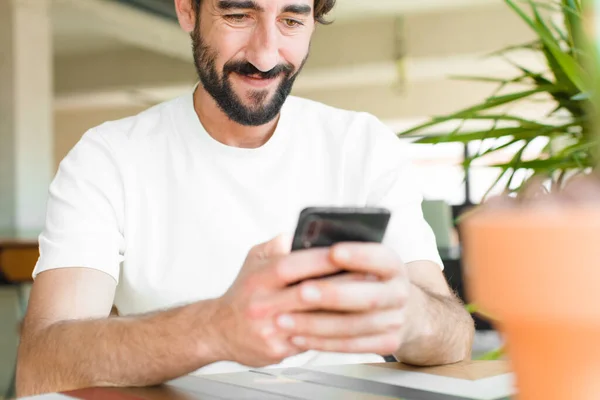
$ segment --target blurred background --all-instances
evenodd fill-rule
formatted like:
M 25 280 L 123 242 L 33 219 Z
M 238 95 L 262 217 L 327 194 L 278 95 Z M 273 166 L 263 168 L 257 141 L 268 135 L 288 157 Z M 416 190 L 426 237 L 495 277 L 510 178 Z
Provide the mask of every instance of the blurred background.
M 9 247 L 27 248 L 35 253 L 35 238 L 43 226 L 47 189 L 59 163 L 86 130 L 103 122 L 132 115 L 190 89 L 196 82 L 189 37 L 178 27 L 172 0 L 0 0 L 0 238 L 5 250 L 0 250 L 0 271 L 5 270 L 0 291 L 0 363 L 0 394 L 10 378 L 18 335 L 16 326 L 27 300 L 27 269 L 21 277 L 7 276 L 7 264 L 15 262 Z M 444 115 L 479 102 L 491 94 L 496 86 L 485 82 L 468 82 L 449 79 L 450 75 L 509 75 L 515 71 L 502 57 L 483 57 L 497 50 L 533 40 L 535 34 L 500 0 L 340 0 L 330 19 L 336 21 L 330 26 L 319 26 L 314 37 L 309 61 L 296 83 L 293 94 L 347 109 L 373 113 L 398 133 L 437 115 Z M 416 165 L 425 198 L 424 211 L 436 234 L 446 265 L 446 274 L 454 289 L 463 295 L 460 273 L 460 244 L 453 220 L 463 209 L 479 202 L 500 171 L 483 165 L 472 165 L 467 172 L 461 165 L 474 143 L 464 146 L 459 143 L 433 145 L 411 144 L 412 139 L 401 139 L 406 141 L 411 156 Z M 512 56 L 515 62 L 534 69 L 544 62 L 527 52 L 515 52 Z M 532 102 L 519 109 L 519 114 L 533 119 L 540 115 L 542 105 Z M 36 254 L 17 256 L 17 261 L 31 270 Z M 477 325 L 483 331 L 490 328 L 483 321 Z
M 196 80 L 188 36 L 178 27 L 172 0 L 41 0 L 4 2 L 1 22 L 2 63 L 0 77 L 2 83 L 1 128 L 0 233 L 34 237 L 43 220 L 43 206 L 46 187 L 60 161 L 86 130 L 105 121 L 129 116 L 157 103 L 174 97 L 191 87 Z M 319 27 L 314 37 L 310 59 L 294 88 L 294 94 L 343 108 L 373 113 L 396 131 L 404 130 L 435 115 L 446 114 L 475 103 L 489 95 L 495 87 L 488 84 L 451 80 L 449 75 L 478 75 L 511 73 L 514 68 L 499 57 L 482 57 L 496 50 L 534 39 L 528 27 L 500 0 L 340 0 L 331 18 L 335 24 Z M 466 150 L 459 143 L 433 146 L 418 145 L 410 151 L 422 174 L 423 191 L 428 199 L 443 200 L 454 206 L 478 202 L 499 172 L 482 166 L 471 168 L 466 186 L 464 169 L 459 166 Z M 534 65 L 541 61 L 524 52 L 514 56 L 521 65 Z M 540 113 L 533 104 L 522 113 L 532 117 Z

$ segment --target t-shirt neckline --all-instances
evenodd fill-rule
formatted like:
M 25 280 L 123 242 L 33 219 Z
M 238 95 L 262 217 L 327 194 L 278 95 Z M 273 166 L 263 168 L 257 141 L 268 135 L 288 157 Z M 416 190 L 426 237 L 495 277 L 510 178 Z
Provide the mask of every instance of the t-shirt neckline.
M 274 132 L 267 142 L 261 146 L 256 148 L 243 148 L 226 145 L 213 138 L 205 129 L 196 112 L 194 106 L 194 89 L 181 97 L 179 102 L 183 112 L 185 122 L 183 126 L 180 121 L 174 121 L 180 128 L 184 128 L 204 146 L 218 154 L 235 157 L 261 157 L 279 152 L 291 133 L 288 128 L 289 113 L 288 111 L 289 105 L 289 96 L 286 100 L 280 112 L 278 121 Z

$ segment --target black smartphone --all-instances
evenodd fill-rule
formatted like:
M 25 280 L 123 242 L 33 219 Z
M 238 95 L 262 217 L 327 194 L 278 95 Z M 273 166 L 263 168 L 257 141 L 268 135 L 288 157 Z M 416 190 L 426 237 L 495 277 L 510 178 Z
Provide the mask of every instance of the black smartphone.
M 382 242 L 392 213 L 386 208 L 364 207 L 357 208 L 341 207 L 310 207 L 304 209 L 299 217 L 292 244 L 292 251 L 320 247 L 328 247 L 340 242 Z M 397 361 L 393 355 L 383 356 L 386 362 Z M 321 277 L 322 278 L 343 274 L 344 271 Z
M 292 251 L 320 247 L 328 247 L 340 242 L 382 242 L 392 213 L 386 208 L 366 207 L 310 207 L 304 209 L 299 217 L 292 244 Z

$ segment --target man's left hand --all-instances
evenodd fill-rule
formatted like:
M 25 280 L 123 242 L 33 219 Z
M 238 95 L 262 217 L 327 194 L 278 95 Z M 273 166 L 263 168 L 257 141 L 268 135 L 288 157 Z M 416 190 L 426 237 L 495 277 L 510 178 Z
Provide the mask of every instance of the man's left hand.
M 332 246 L 330 253 L 331 261 L 340 268 L 349 272 L 332 277 L 306 281 L 290 290 L 290 296 L 303 296 L 304 309 L 278 316 L 276 321 L 280 328 L 289 331 L 291 341 L 299 348 L 332 352 L 391 354 L 401 346 L 401 333 L 406 317 L 406 310 L 411 291 L 411 286 L 406 267 L 395 252 L 382 244 L 368 243 L 345 243 Z

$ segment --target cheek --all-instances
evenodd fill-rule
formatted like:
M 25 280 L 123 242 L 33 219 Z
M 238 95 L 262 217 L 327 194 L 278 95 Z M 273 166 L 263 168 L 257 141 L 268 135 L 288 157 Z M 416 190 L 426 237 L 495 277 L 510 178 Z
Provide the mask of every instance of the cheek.
M 292 64 L 297 68 L 299 68 L 304 59 L 307 55 L 309 51 L 310 41 L 309 39 L 290 37 L 292 38 L 285 38 L 283 41 L 283 45 L 281 48 L 281 54 L 284 59 L 288 62 Z
M 206 35 L 206 40 L 212 49 L 216 50 L 217 54 L 217 58 L 216 62 L 218 70 L 222 70 L 223 65 L 227 62 L 239 58 L 237 56 L 245 47 L 248 42 L 248 33 L 246 32 L 231 30 L 224 26 L 214 26 Z
M 227 59 L 232 59 L 244 49 L 247 45 L 249 39 L 248 37 L 248 33 L 244 32 L 238 32 L 234 31 L 232 32 L 227 32 L 222 34 L 217 38 L 218 42 L 218 46 L 219 52 L 222 58 Z

